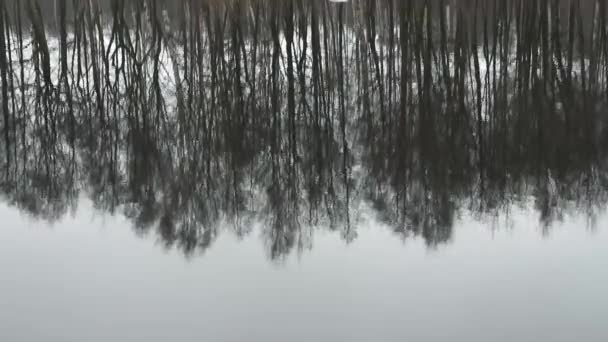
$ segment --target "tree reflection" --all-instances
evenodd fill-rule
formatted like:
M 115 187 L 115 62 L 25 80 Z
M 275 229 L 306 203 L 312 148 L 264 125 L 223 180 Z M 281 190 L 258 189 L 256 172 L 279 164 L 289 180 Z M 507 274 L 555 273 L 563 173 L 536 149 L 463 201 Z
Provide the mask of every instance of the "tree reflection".
M 60 1 L 51 9 L 46 1 L 27 0 L 3 2 L 0 15 L 0 67 L 2 82 L 2 193 L 10 203 L 40 219 L 57 220 L 76 207 L 79 196 L 89 196 L 98 210 L 126 215 L 140 234 L 153 230 L 167 247 L 177 247 L 189 256 L 208 248 L 222 230 L 230 229 L 242 237 L 261 221 L 266 248 L 272 260 L 312 247 L 313 226 L 338 231 L 347 242 L 355 239 L 361 208 L 369 207 L 400 236 L 419 235 L 432 247 L 450 240 L 459 212 L 467 210 L 489 216 L 532 198 L 544 228 L 571 211 L 582 211 L 592 217 L 607 203 L 606 164 L 608 80 L 608 9 L 603 1 L 486 1 L 475 4 L 445 1 L 353 1 L 346 3 L 297 0 L 237 0 L 229 1 L 185 0 L 167 3 L 158 0 Z M 55 13 L 56 21 L 48 20 L 42 13 Z

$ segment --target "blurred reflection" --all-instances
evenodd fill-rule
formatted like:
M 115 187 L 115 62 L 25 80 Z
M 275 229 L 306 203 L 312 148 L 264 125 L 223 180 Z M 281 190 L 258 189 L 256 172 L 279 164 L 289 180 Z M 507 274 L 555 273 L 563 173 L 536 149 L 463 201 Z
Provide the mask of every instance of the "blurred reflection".
M 421 235 L 430 247 L 450 241 L 453 224 L 462 209 L 481 215 L 495 215 L 514 203 L 533 202 L 544 228 L 574 209 L 594 217 L 607 201 L 606 165 L 608 77 L 608 52 L 589 46 L 608 46 L 607 6 L 573 6 L 569 14 L 555 9 L 563 3 L 487 1 L 476 7 L 454 6 L 443 1 L 355 1 L 344 3 L 317 1 L 177 1 L 170 4 L 156 0 L 90 2 L 59 0 L 51 10 L 46 2 L 10 1 L 2 8 L 0 68 L 2 81 L 2 193 L 8 202 L 40 219 L 55 221 L 76 208 L 79 195 L 90 197 L 98 210 L 126 215 L 138 233 L 154 230 L 167 247 L 177 247 L 189 255 L 206 250 L 225 228 L 246 236 L 257 221 L 262 223 L 267 252 L 273 260 L 311 247 L 314 228 L 337 230 L 346 241 L 354 241 L 361 214 L 368 207 L 401 236 Z M 594 18 L 594 26 L 583 25 L 584 18 Z M 56 12 L 56 20 L 46 21 L 48 12 Z M 564 25 L 569 19 L 581 25 Z

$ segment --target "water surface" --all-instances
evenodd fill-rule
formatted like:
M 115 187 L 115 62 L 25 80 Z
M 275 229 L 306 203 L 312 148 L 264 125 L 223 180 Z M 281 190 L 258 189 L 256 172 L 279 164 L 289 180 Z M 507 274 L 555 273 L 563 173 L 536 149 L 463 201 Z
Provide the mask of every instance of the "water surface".
M 510 229 L 490 230 L 487 224 L 464 218 L 456 224 L 456 233 L 451 244 L 430 250 L 419 237 L 402 242 L 385 226 L 374 221 L 360 229 L 358 240 L 348 246 L 335 234 L 324 232 L 315 235 L 315 247 L 299 257 L 294 255 L 279 263 L 269 263 L 258 232 L 243 241 L 231 234 L 223 234 L 204 255 L 185 260 L 177 250 L 164 251 L 148 239 L 137 239 L 130 231 L 130 222 L 121 217 L 101 217 L 87 208 L 50 229 L 3 206 L 1 212 L 4 222 L 0 235 L 0 267 L 3 271 L 1 320 L 3 340 L 98 341 L 114 340 L 147 341 L 210 339 L 220 341 L 241 339 L 278 341 L 286 339 L 301 341 L 316 340 L 361 341 L 376 339 L 392 341 L 407 338 L 433 341 L 456 340 L 534 340 L 571 341 L 583 336 L 590 341 L 602 341 L 606 335 L 605 320 L 608 304 L 605 292 L 608 235 L 605 230 L 584 231 L 585 220 L 578 217 L 556 226 L 549 237 L 533 226 L 526 210 L 514 210 Z
M 606 283 L 608 168 L 608 7 L 602 1 L 487 1 L 478 3 L 446 1 L 195 1 L 121 0 L 84 2 L 7 1 L 0 10 L 0 67 L 2 115 L 0 119 L 0 272 L 0 339 L 10 341 L 201 340 L 382 340 L 603 341 L 608 339 Z

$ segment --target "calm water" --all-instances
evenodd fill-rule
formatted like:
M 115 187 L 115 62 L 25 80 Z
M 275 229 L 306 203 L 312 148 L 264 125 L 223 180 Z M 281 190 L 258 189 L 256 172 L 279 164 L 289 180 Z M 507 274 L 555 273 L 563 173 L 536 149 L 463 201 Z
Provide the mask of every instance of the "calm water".
M 608 300 L 605 293 L 608 234 L 605 229 L 585 230 L 586 220 L 577 216 L 557 225 L 548 237 L 530 221 L 534 221 L 527 210 L 513 210 L 509 229 L 491 230 L 489 222 L 476 222 L 465 216 L 455 224 L 456 232 L 450 244 L 429 251 L 422 238 L 400 240 L 384 225 L 373 220 L 362 226 L 357 241 L 348 245 L 335 234 L 321 231 L 315 234 L 314 248 L 299 256 L 293 255 L 278 263 L 269 263 L 260 232 L 255 232 L 242 241 L 233 234 L 222 234 L 209 250 L 186 261 L 178 250 L 166 251 L 152 238 L 138 238 L 130 231 L 131 223 L 122 217 L 107 217 L 94 212 L 86 202 L 77 215 L 52 226 L 31 220 L 2 205 L 3 228 L 0 232 L 0 267 L 2 271 L 0 320 L 2 324 L 1 335 L 3 341 L 104 341 L 111 340 L 150 341 L 207 339 L 220 341 L 249 339 L 254 341 L 313 340 L 361 341 L 414 339 L 419 340 L 571 341 L 583 338 L 588 341 L 605 341 Z M 606 225 L 608 218 L 604 217 L 599 222 Z
M 0 101 L 0 341 L 162 341 L 169 340 L 254 341 L 397 341 L 607 341 L 608 211 L 608 6 L 602 1 L 489 1 L 478 4 L 449 1 L 230 1 L 124 1 L 12 1 L 0 7 Z

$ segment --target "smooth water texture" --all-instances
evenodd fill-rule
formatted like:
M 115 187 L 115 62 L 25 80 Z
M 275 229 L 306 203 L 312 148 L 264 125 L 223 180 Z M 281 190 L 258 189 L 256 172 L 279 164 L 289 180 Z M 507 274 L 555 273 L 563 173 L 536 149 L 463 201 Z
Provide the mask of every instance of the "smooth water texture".
M 586 220 L 576 217 L 556 226 L 549 236 L 532 223 L 527 210 L 514 209 L 509 229 L 492 230 L 487 222 L 477 222 L 468 217 L 458 220 L 456 233 L 451 244 L 429 250 L 422 239 L 400 240 L 385 226 L 376 222 L 361 228 L 357 242 L 347 245 L 335 234 L 326 232 L 315 235 L 315 247 L 299 256 L 293 255 L 281 262 L 269 263 L 257 233 L 243 241 L 232 234 L 224 234 L 204 255 L 185 260 L 182 254 L 174 250 L 164 251 L 151 240 L 138 238 L 130 232 L 128 221 L 119 217 L 105 217 L 87 208 L 50 228 L 2 205 L 3 228 L 0 232 L 0 268 L 3 272 L 0 287 L 0 338 L 4 341 L 101 341 L 114 340 L 137 341 L 195 340 L 236 341 L 332 340 L 337 341 L 404 340 L 547 341 L 606 340 L 608 306 L 605 285 L 608 280 L 608 233 L 605 229 L 585 230 Z M 603 216 L 598 223 L 608 223 Z
M 0 5 L 0 341 L 418 341 L 608 341 L 608 148 L 608 2 L 592 0 L 383 1 L 269 0 L 111 0 L 85 1 L 5 0 Z

